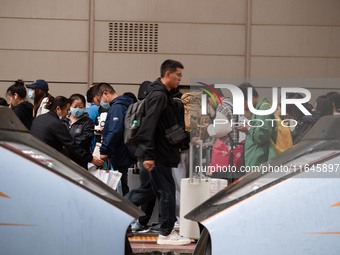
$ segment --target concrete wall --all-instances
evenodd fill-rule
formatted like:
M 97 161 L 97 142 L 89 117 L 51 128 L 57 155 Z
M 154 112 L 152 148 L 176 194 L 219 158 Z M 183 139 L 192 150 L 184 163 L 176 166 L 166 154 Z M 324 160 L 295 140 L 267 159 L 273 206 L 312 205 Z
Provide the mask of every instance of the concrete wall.
M 119 93 L 126 91 L 137 92 L 137 85 L 145 80 L 153 80 L 158 76 L 160 63 L 168 58 L 178 59 L 185 65 L 183 84 L 190 85 L 197 81 L 216 82 L 237 82 L 247 79 L 260 87 L 259 92 L 270 97 L 270 86 L 300 86 L 310 88 L 314 98 L 326 91 L 340 89 L 340 1 L 336 0 L 176 0 L 169 1 L 154 0 L 0 0 L 0 96 L 4 96 L 5 91 L 12 81 L 19 78 L 29 81 L 42 78 L 50 82 L 51 94 L 68 96 L 76 92 L 84 93 L 92 82 L 106 81 L 114 84 Z M 156 52 L 133 50 L 134 40 L 145 40 L 129 30 L 129 26 L 141 25 L 148 28 L 152 25 L 157 27 L 157 32 L 146 34 L 144 28 L 140 35 L 156 45 Z M 114 36 L 118 34 L 110 28 L 110 24 L 123 26 L 127 38 L 122 40 L 122 45 L 130 45 L 132 50 L 120 51 L 110 50 L 115 41 Z

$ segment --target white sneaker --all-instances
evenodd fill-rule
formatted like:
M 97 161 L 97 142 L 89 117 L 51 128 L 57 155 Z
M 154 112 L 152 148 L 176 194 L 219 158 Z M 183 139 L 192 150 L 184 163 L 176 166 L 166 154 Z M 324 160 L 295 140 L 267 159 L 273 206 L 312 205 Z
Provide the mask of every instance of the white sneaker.
M 175 230 L 173 230 L 170 235 L 166 236 L 161 235 L 161 234 L 159 235 L 157 240 L 157 244 L 178 245 L 183 245 L 190 244 L 191 242 L 191 240 L 189 238 L 180 236 Z
M 180 226 L 179 221 L 176 221 L 173 228 L 174 229 L 178 231 L 180 228 Z

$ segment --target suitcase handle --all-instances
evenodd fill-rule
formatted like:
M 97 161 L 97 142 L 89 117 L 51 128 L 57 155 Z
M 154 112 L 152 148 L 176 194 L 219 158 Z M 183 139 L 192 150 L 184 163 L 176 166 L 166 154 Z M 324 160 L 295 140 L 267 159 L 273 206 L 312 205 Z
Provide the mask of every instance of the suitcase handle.
M 203 147 L 203 142 L 202 140 L 198 140 L 197 144 L 194 144 L 190 143 L 189 156 L 189 174 L 190 182 L 193 183 L 197 183 L 197 181 L 198 179 L 200 183 L 203 179 L 206 179 L 205 175 L 199 171 L 200 172 L 195 172 L 195 176 L 194 174 L 195 168 L 196 170 L 194 163 L 195 158 L 194 155 L 194 147 L 197 147 L 199 150 L 199 155 L 198 162 L 199 170 L 203 169 L 202 161 L 203 153 L 202 149 Z

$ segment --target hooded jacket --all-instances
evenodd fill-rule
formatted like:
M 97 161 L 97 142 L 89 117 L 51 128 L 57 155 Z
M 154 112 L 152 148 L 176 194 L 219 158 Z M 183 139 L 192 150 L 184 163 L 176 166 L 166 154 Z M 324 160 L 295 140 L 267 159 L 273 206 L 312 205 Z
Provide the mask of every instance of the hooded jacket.
M 25 101 L 12 108 L 15 113 L 28 130 L 30 130 L 33 119 L 33 105 L 29 102 Z
M 177 167 L 180 161 L 180 152 L 178 146 L 171 145 L 165 136 L 165 130 L 173 126 L 178 123 L 176 106 L 172 98 L 170 93 L 160 79 L 158 79 L 149 86 L 149 94 L 145 99 L 145 115 L 142 119 L 142 122 L 138 132 L 138 139 L 139 143 L 136 150 L 136 156 L 143 160 L 155 160 L 155 161 L 169 167 Z
M 122 95 L 117 97 L 111 101 L 110 106 L 105 123 L 103 133 L 103 139 L 102 144 L 100 148 L 100 154 L 105 155 L 109 155 L 110 158 L 114 167 L 124 167 L 128 166 L 133 163 L 133 159 L 131 157 L 127 147 L 124 143 L 124 123 L 126 112 L 128 108 L 132 103 L 132 99 L 127 96 Z
M 245 166 L 258 166 L 276 156 L 275 148 L 272 145 L 270 139 L 277 140 L 274 134 L 277 127 L 273 127 L 271 121 L 266 121 L 269 119 L 275 119 L 274 115 L 258 115 L 252 114 L 250 121 L 252 125 L 249 130 L 246 136 L 245 145 L 245 156 L 244 154 L 245 162 Z M 263 97 L 259 101 L 256 105 L 255 108 L 259 110 L 269 110 L 270 106 L 267 99 Z

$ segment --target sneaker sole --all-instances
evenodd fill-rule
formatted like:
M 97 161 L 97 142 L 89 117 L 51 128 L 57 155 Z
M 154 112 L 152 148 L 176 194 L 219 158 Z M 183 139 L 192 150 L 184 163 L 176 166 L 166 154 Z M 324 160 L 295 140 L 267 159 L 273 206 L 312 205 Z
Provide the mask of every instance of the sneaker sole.
M 190 239 L 189 241 L 174 242 L 170 242 L 167 240 L 157 240 L 157 244 L 160 245 L 186 245 L 191 243 Z
M 150 231 L 150 229 L 147 229 L 143 230 L 136 230 L 134 231 L 132 230 L 133 233 L 146 233 Z
M 161 231 L 159 230 L 150 230 L 150 232 L 155 233 L 159 233 Z

